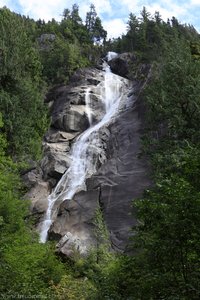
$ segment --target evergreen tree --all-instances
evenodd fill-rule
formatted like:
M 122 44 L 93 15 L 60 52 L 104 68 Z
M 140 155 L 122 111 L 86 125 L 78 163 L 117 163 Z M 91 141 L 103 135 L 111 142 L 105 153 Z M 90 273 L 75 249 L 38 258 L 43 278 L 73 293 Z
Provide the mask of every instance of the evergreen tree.
M 127 38 L 130 44 L 131 45 L 130 50 L 133 51 L 138 48 L 139 31 L 139 22 L 137 18 L 134 14 L 130 13 L 128 23 L 127 21 L 128 27 Z
M 162 22 L 162 19 L 160 14 L 157 10 L 154 15 L 155 21 L 159 26 Z
M 4 127 L 9 143 L 9 152 L 13 155 L 24 157 L 28 156 L 31 157 L 38 158 L 40 153 L 41 143 L 41 138 L 47 125 L 46 110 L 43 103 L 43 93 L 44 89 L 40 86 L 43 84 L 41 77 L 41 69 L 42 69 L 37 49 L 32 46 L 32 42 L 27 35 L 26 28 L 22 18 L 18 15 L 11 13 L 8 9 L 4 8 L 0 10 L 0 25 L 1 31 L 0 42 L 1 54 L 0 85 L 1 89 L 0 94 L 0 107 L 4 121 Z
M 88 31 L 93 42 L 98 43 L 100 43 L 102 40 L 105 44 L 105 38 L 106 40 L 107 33 L 104 29 L 102 25 L 101 19 L 98 17 L 96 12 L 95 7 L 92 3 L 90 6 L 90 10 L 86 15 L 86 27 Z
M 92 33 L 94 30 L 95 23 L 97 16 L 97 15 L 94 4 L 91 4 L 90 6 L 90 10 L 91 11 L 87 12 L 86 17 L 86 22 L 85 20 L 86 27 L 89 32 L 89 33 L 93 34 Z
M 66 10 L 65 8 L 62 15 L 64 19 L 69 19 L 70 17 L 70 10 L 66 8 Z
M 98 16 L 95 21 L 94 27 L 93 30 L 93 38 L 95 42 L 99 43 L 103 40 L 104 43 L 107 35 L 107 33 L 104 29 L 102 25 L 101 20 Z
M 75 27 L 82 24 L 82 20 L 80 16 L 79 15 L 79 6 L 77 4 L 73 4 L 70 17 L 75 28 L 77 28 Z

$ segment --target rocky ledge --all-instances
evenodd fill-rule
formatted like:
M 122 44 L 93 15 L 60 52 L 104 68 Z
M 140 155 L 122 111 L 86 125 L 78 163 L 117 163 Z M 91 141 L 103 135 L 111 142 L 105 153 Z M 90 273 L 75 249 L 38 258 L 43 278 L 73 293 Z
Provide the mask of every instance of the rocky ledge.
M 133 82 L 134 89 L 130 93 L 126 104 L 112 123 L 103 129 L 101 141 L 107 156 L 100 162 L 97 172 L 87 179 L 86 190 L 78 192 L 72 201 L 65 201 L 61 203 L 57 216 L 49 231 L 49 239 L 58 240 L 57 251 L 64 255 L 71 256 L 74 248 L 78 249 L 80 253 L 85 253 L 91 245 L 95 246 L 96 242 L 94 231 L 95 225 L 94 219 L 96 212 L 100 207 L 109 235 L 112 248 L 117 251 L 126 251 L 131 228 L 136 224 L 135 212 L 132 208 L 132 200 L 141 196 L 143 192 L 150 184 L 148 163 L 144 158 L 140 158 L 141 144 L 140 140 L 144 126 L 144 106 L 140 94 L 141 89 L 145 82 L 144 78 L 148 77 L 149 67 L 145 66 L 144 71 L 139 66 L 144 74 L 142 81 L 138 79 Z M 32 213 L 37 214 L 38 225 L 42 219 L 47 208 L 47 198 L 53 188 L 69 166 L 70 160 L 70 150 L 75 140 L 89 125 L 85 104 L 87 89 L 99 84 L 104 79 L 104 72 L 94 68 L 87 68 L 76 72 L 72 77 L 68 85 L 55 87 L 48 93 L 45 101 L 48 103 L 51 115 L 51 125 L 43 140 L 43 157 L 38 168 L 24 175 L 29 191 L 25 197 L 32 200 Z M 114 58 L 109 64 L 115 73 L 128 77 L 128 65 L 127 54 L 122 57 Z M 98 100 L 99 95 L 90 93 L 95 112 L 92 116 L 94 122 L 98 120 L 103 108 Z M 120 58 L 121 62 L 117 70 L 117 62 Z M 130 56 L 132 63 L 134 62 L 134 57 Z M 124 61 L 124 69 L 122 66 Z

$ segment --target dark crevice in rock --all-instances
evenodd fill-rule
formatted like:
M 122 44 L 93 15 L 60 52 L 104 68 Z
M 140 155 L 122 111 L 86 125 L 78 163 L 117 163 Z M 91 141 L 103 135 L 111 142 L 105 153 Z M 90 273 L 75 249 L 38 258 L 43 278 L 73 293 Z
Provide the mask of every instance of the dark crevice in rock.
M 52 240 L 59 241 L 62 237 L 62 235 L 58 233 L 55 233 L 53 230 L 52 232 L 50 227 L 50 230 L 48 234 L 48 240 Z

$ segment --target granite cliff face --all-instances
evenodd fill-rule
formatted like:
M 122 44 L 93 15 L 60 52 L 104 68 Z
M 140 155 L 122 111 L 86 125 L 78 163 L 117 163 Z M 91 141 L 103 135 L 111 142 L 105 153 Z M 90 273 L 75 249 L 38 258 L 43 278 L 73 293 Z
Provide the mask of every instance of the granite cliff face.
M 70 256 L 75 246 L 82 253 L 86 253 L 90 246 L 96 244 L 94 233 L 94 219 L 96 211 L 100 206 L 109 234 L 112 248 L 117 251 L 126 251 L 131 228 L 136 222 L 131 205 L 132 200 L 141 196 L 145 188 L 150 185 L 148 165 L 144 158 L 139 158 L 141 144 L 140 140 L 143 128 L 144 107 L 139 94 L 149 75 L 149 67 L 140 65 L 136 72 L 141 72 L 143 80 L 138 79 L 124 80 L 126 90 L 120 104 L 116 115 L 98 131 L 98 137 L 99 145 L 95 145 L 98 158 L 95 162 L 95 171 L 91 172 L 91 176 L 87 175 L 85 185 L 76 192 L 72 200 L 64 199 L 57 204 L 55 216 L 48 232 L 48 238 L 58 240 L 57 249 L 60 253 Z M 32 200 L 32 212 L 37 215 L 37 227 L 40 232 L 43 218 L 48 205 L 48 196 L 64 173 L 66 173 L 71 163 L 71 149 L 81 134 L 92 124 L 97 124 L 101 120 L 104 108 L 100 99 L 101 95 L 99 87 L 104 80 L 105 72 L 94 68 L 87 68 L 76 72 L 70 81 L 69 85 L 56 87 L 49 92 L 46 98 L 51 114 L 51 126 L 45 136 L 43 143 L 44 154 L 39 167 L 26 174 L 25 177 L 30 189 L 26 196 Z M 118 74 L 130 78 L 128 66 L 130 60 L 133 68 L 135 57 L 128 55 L 121 55 L 108 62 L 111 67 Z M 92 110 L 89 115 L 86 103 L 89 99 Z M 117 65 L 119 60 L 121 61 L 117 72 Z

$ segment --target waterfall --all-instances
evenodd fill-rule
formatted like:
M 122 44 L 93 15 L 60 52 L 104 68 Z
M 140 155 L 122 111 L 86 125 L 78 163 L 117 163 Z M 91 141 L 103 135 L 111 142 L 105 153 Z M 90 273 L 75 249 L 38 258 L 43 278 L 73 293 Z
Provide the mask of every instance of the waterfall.
M 85 95 L 86 112 L 86 113 L 88 117 L 89 124 L 91 127 L 92 123 L 92 113 L 91 109 L 90 94 L 90 88 L 87 88 Z
M 117 57 L 118 55 L 118 53 L 114 52 L 110 52 L 112 51 L 108 52 L 107 56 L 106 56 L 108 61 L 109 61 Z
M 96 172 L 99 160 L 102 164 L 106 157 L 105 150 L 102 146 L 102 142 L 100 138 L 100 134 L 101 128 L 109 123 L 117 113 L 122 99 L 127 96 L 127 86 L 128 80 L 125 79 L 112 73 L 108 65 L 104 62 L 104 72 L 105 70 L 104 80 L 95 87 L 86 88 L 85 96 L 86 112 L 90 125 L 91 126 L 77 138 L 71 150 L 71 164 L 60 180 L 55 188 L 48 198 L 48 207 L 44 220 L 41 224 L 40 236 L 40 240 L 42 243 L 46 242 L 48 235 L 48 231 L 56 217 L 59 206 L 64 200 L 71 200 L 78 191 L 86 190 L 85 182 L 87 178 L 92 176 Z M 104 107 L 100 121 L 94 125 L 92 122 L 92 102 L 90 96 L 91 91 L 101 96 L 100 99 Z

